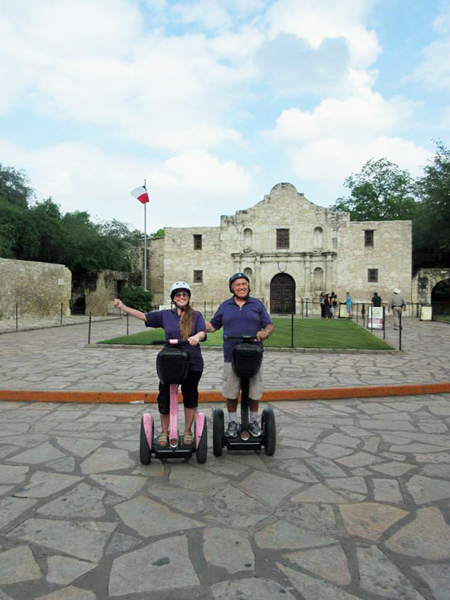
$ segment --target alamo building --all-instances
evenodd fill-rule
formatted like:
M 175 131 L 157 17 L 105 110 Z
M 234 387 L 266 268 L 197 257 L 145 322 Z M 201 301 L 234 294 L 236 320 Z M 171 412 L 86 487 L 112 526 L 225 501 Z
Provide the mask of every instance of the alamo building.
M 302 301 L 317 302 L 321 292 L 336 292 L 340 301 L 344 301 L 346 292 L 350 292 L 355 302 L 369 302 L 375 290 L 386 302 L 395 287 L 400 288 L 407 302 L 413 301 L 412 294 L 412 240 L 411 221 L 377 221 L 351 222 L 348 213 L 336 211 L 313 204 L 290 183 L 279 183 L 257 204 L 232 216 L 221 216 L 219 227 L 165 228 L 165 237 L 149 239 L 148 279 L 156 304 L 168 304 L 170 286 L 174 281 L 185 280 L 191 284 L 194 304 L 200 309 L 204 304 L 215 307 L 229 295 L 228 277 L 238 271 L 246 273 L 251 281 L 251 294 L 262 300 L 271 313 L 299 313 Z

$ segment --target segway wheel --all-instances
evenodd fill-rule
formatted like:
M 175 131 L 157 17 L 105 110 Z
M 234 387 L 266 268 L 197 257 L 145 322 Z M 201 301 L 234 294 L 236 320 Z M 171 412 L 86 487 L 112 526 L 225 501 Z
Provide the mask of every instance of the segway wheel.
M 224 414 L 222 409 L 215 409 L 213 412 L 213 452 L 214 456 L 221 456 L 223 451 L 224 431 Z
M 140 435 L 140 460 L 141 464 L 145 465 L 149 465 L 151 462 L 151 450 L 147 438 L 145 431 L 144 422 L 144 417 L 141 418 Z M 151 434 L 153 435 L 153 426 Z
M 197 448 L 196 449 L 196 456 L 198 464 L 204 464 L 207 459 L 207 424 L 205 420 L 201 437 Z
M 276 446 L 276 432 L 275 417 L 272 408 L 268 408 L 263 411 L 262 416 L 262 424 L 265 454 L 271 456 L 274 454 Z

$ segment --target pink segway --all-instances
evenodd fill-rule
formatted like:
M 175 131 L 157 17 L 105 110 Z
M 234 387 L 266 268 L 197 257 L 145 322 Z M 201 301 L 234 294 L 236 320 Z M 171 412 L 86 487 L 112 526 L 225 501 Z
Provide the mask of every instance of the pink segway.
M 195 452 L 198 463 L 205 463 L 207 459 L 207 427 L 206 418 L 204 412 L 198 412 L 195 417 L 193 443 L 185 446 L 183 437 L 178 430 L 178 394 L 179 386 L 187 376 L 188 371 L 189 355 L 182 347 L 187 342 L 176 339 L 172 339 L 165 342 L 153 342 L 153 344 L 166 344 L 158 355 L 156 363 L 158 376 L 162 383 L 170 385 L 170 401 L 169 442 L 167 446 L 158 446 L 154 432 L 154 419 L 150 413 L 146 413 L 142 416 L 140 434 L 140 462 L 145 465 L 151 464 L 151 454 L 154 453 L 156 458 L 190 458 Z

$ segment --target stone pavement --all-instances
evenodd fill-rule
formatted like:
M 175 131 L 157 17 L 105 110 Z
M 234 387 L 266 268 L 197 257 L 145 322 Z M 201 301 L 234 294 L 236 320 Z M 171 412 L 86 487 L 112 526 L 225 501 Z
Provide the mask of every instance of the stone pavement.
M 450 394 L 443 395 L 358 400 L 274 403 L 279 441 L 275 455 L 225 452 L 219 459 L 209 452 L 207 463 L 153 460 L 150 466 L 141 466 L 138 457 L 139 420 L 145 409 L 142 405 L 109 405 L 0 402 L 0 600 L 107 600 L 255 600 L 450 600 Z M 210 424 L 212 407 L 204 406 Z
M 209 451 L 207 463 L 153 460 L 150 466 L 140 466 L 138 454 L 140 415 L 147 409 L 156 416 L 155 405 L 0 402 L 0 600 L 105 600 L 254 600 L 450 600 L 450 394 L 308 402 L 274 402 L 278 440 L 276 455 L 226 452 L 218 459 Z M 156 389 L 155 349 L 86 348 L 87 325 L 0 335 L 0 390 L 119 390 Z M 450 327 L 408 319 L 405 323 L 403 351 L 384 354 L 266 352 L 265 381 L 270 389 L 450 381 Z M 221 352 L 205 351 L 206 370 L 202 383 L 203 390 L 220 388 Z M 92 342 L 124 333 L 124 321 L 95 323 Z M 211 404 L 200 407 L 206 412 L 211 439 Z
M 88 337 L 88 324 L 75 326 L 0 334 L 0 390 L 124 391 L 157 390 L 158 382 L 155 367 L 155 358 L 159 348 L 142 348 L 85 348 Z M 436 322 L 421 322 L 414 318 L 406 318 L 404 322 L 402 352 L 355 353 L 266 351 L 263 366 L 266 390 L 347 387 L 450 382 L 450 325 Z M 201 390 L 221 390 L 222 356 L 220 350 L 204 348 L 205 370 L 200 385 Z M 94 322 L 92 326 L 91 343 L 126 334 L 126 319 Z M 398 332 L 388 328 L 386 342 L 398 348 Z M 130 319 L 129 333 L 143 330 L 142 323 Z

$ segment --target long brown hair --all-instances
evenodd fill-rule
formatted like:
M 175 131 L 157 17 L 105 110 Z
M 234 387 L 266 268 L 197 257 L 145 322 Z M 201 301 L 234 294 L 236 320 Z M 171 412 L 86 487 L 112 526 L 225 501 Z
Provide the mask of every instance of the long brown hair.
M 182 313 L 180 319 L 180 329 L 181 335 L 183 340 L 187 340 L 189 336 L 190 337 L 194 321 L 194 318 L 196 311 L 188 304 L 185 309 Z

